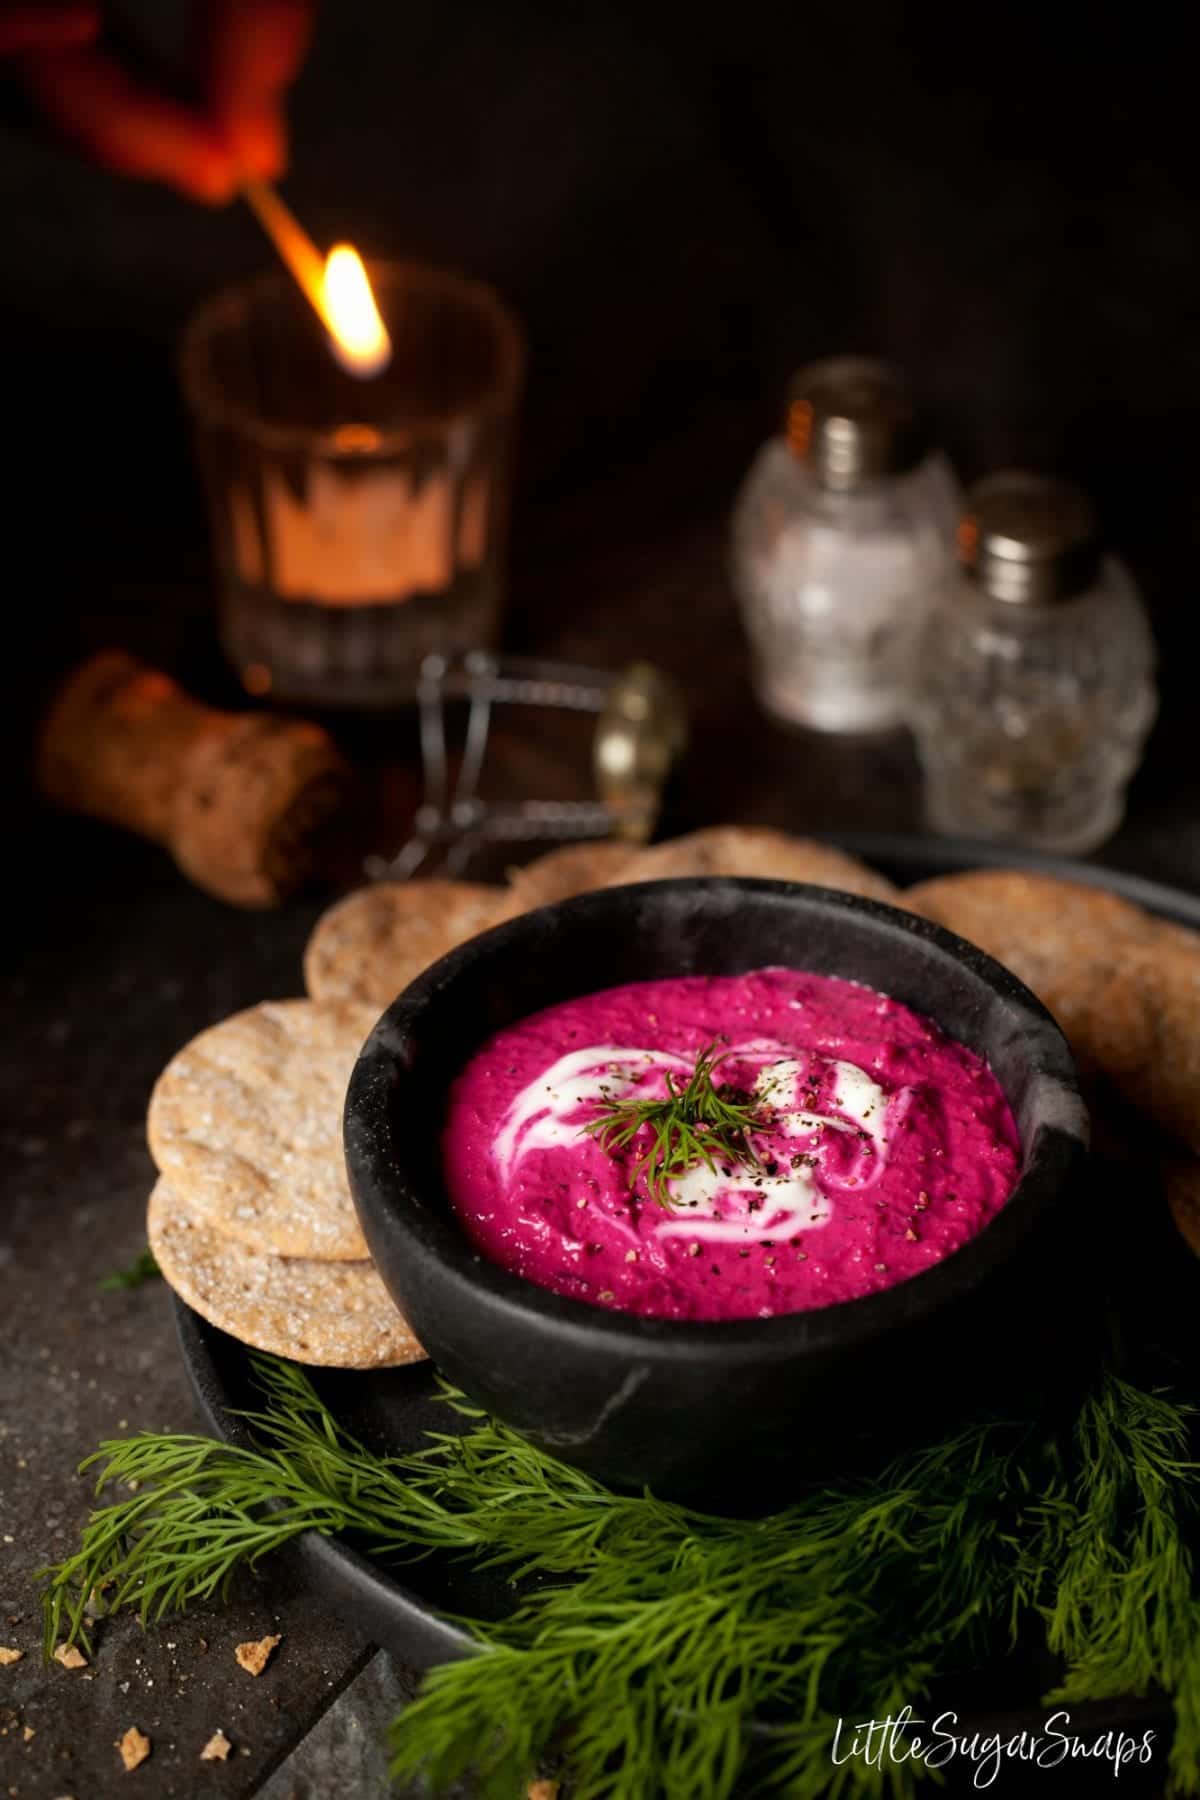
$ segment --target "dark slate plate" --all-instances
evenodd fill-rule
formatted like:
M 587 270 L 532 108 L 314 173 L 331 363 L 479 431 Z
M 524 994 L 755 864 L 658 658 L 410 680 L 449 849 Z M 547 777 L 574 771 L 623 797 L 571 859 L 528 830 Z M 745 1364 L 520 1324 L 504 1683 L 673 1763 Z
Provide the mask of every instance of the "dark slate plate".
M 444 1614 L 501 1617 L 513 1601 L 505 1579 L 435 1556 L 404 1564 L 377 1562 L 346 1538 L 325 1539 L 309 1532 L 295 1550 L 328 1602 L 407 1664 L 421 1668 L 472 1652 L 471 1640 Z M 1059 858 L 968 842 L 843 833 L 835 841 L 903 884 L 970 866 L 1022 867 L 1104 887 L 1176 922 L 1200 929 L 1200 897 L 1140 877 Z M 365 1374 L 312 1371 L 316 1387 L 341 1424 L 366 1443 L 395 1453 L 420 1447 L 429 1431 L 451 1429 L 455 1415 L 437 1400 L 434 1376 L 428 1365 Z M 1133 1372 L 1145 1379 L 1182 1378 L 1200 1393 L 1190 1351 L 1160 1337 L 1162 1320 L 1187 1316 L 1183 1309 L 1196 1303 L 1196 1273 L 1190 1258 L 1182 1257 L 1164 1222 L 1158 1235 L 1148 1232 L 1142 1270 L 1130 1283 L 1128 1244 L 1119 1253 L 1122 1283 L 1133 1304 L 1122 1303 L 1122 1337 L 1134 1345 Z M 242 1344 L 215 1329 L 177 1300 L 177 1323 L 182 1354 L 200 1408 L 213 1434 L 233 1442 L 248 1442 L 245 1426 L 231 1413 L 257 1404 L 248 1357 Z M 966 1677 L 945 1703 L 960 1713 L 960 1727 L 1004 1734 L 1036 1728 L 1043 1714 L 1036 1697 L 1054 1683 L 1054 1667 L 1035 1646 L 998 1668 Z M 1153 1697 L 1073 1708 L 1071 1729 L 1088 1738 L 1110 1730 L 1139 1735 L 1148 1728 L 1156 1732 L 1155 1769 L 1123 1771 L 1120 1787 L 1126 1795 L 1160 1792 L 1163 1749 L 1170 1732 L 1170 1710 Z M 1065 1769 L 1042 1775 L 1048 1795 L 1082 1791 Z M 1111 1779 L 1109 1764 L 1083 1765 L 1086 1780 Z M 1163 1283 L 1179 1292 L 1179 1306 L 1164 1302 Z M 402 1421 L 403 1439 L 396 1439 L 396 1420 Z

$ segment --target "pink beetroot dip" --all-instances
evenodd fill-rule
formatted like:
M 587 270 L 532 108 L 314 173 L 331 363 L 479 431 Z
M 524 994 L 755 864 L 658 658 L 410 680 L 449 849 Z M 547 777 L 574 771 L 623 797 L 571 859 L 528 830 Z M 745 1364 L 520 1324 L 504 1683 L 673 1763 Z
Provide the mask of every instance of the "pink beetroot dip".
M 773 966 L 735 977 L 690 977 L 624 985 L 552 1007 L 499 1032 L 473 1057 L 452 1087 L 442 1145 L 449 1198 L 470 1237 L 488 1259 L 546 1288 L 600 1306 L 683 1321 L 759 1317 L 817 1308 L 887 1289 L 931 1266 L 976 1235 L 1004 1204 L 1018 1179 L 1020 1150 L 1014 1120 L 1000 1086 L 982 1059 L 942 1034 L 931 1021 L 872 989 L 847 981 Z M 715 1081 L 755 1093 L 767 1128 L 753 1138 L 764 1171 L 695 1168 L 672 1184 L 673 1206 L 664 1209 L 630 1173 L 640 1145 L 615 1157 L 580 1129 L 616 1098 L 661 1096 L 668 1069 L 685 1082 L 699 1053 L 716 1037 L 726 1053 Z

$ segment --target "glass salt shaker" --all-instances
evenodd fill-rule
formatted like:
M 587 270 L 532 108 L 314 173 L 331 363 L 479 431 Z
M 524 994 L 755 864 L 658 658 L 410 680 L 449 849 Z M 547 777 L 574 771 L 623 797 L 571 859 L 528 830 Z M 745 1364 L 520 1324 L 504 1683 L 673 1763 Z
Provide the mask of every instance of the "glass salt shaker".
M 961 502 L 951 467 L 941 454 L 927 454 L 908 395 L 895 371 L 871 358 L 839 357 L 818 362 L 801 371 L 792 384 L 784 435 L 766 442 L 748 473 L 734 509 L 732 575 L 753 654 L 755 687 L 765 711 L 786 722 L 833 732 L 883 731 L 905 722 L 910 711 L 915 652 L 933 592 L 952 564 L 953 535 Z
M 925 776 L 927 817 L 935 830 L 1076 853 L 1092 850 L 1115 830 L 1123 815 L 1126 791 L 1156 712 L 1155 650 L 1146 612 L 1130 574 L 1116 558 L 1102 553 L 1095 515 L 1086 495 L 1070 484 L 1026 473 L 1003 473 L 973 488 L 959 535 L 962 572 L 946 585 L 926 633 L 914 725 Z

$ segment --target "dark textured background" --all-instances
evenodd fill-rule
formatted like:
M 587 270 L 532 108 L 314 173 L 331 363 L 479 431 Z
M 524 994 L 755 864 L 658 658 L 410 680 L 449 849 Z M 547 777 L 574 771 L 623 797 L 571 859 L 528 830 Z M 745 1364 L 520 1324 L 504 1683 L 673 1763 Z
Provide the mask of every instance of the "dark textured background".
M 918 815 L 912 763 L 903 742 L 846 750 L 772 730 L 754 716 L 724 569 L 724 521 L 739 474 L 775 418 L 786 372 L 814 354 L 857 348 L 900 360 L 966 477 L 1014 460 L 1082 477 L 1145 585 L 1164 648 L 1166 708 L 1110 861 L 1200 888 L 1191 634 L 1197 543 L 1195 419 L 1200 396 L 1194 135 L 1196 32 L 1193 8 L 1027 3 L 989 11 L 868 1 L 769 7 L 753 0 L 707 13 L 650 0 L 571 5 L 330 1 L 293 110 L 297 153 L 285 191 L 316 237 L 454 263 L 494 280 L 527 321 L 532 355 L 513 543 L 511 645 L 617 664 L 641 649 L 681 675 L 692 703 L 697 743 L 679 794 L 680 823 L 742 816 L 797 827 L 913 827 Z M 29 132 L 9 96 L 0 113 L 0 380 L 6 441 L 0 735 L 9 794 L 4 851 L 15 921 L 5 933 L 0 1064 L 0 1641 L 26 1646 L 26 1661 L 0 1673 L 0 1792 L 94 1800 L 116 1790 L 113 1738 L 135 1721 L 155 1737 L 154 1759 L 133 1780 L 142 1796 L 247 1794 L 288 1751 L 366 1652 L 275 1570 L 243 1589 L 230 1612 L 143 1638 L 132 1623 L 107 1631 L 87 1678 L 37 1664 L 30 1571 L 71 1543 L 88 1501 L 71 1468 L 107 1431 L 190 1423 L 162 1291 L 100 1298 L 95 1279 L 137 1253 L 150 1170 L 141 1132 L 148 1083 L 184 1036 L 240 1005 L 296 990 L 310 902 L 277 916 L 238 915 L 190 891 L 157 851 L 39 811 L 20 780 L 30 725 L 49 683 L 77 654 L 112 641 L 143 651 L 216 697 L 232 692 L 212 645 L 206 541 L 170 359 L 182 319 L 216 285 L 262 267 L 269 254 L 244 210 L 204 214 L 161 190 L 118 183 Z M 375 1793 L 379 1724 L 400 1691 L 377 1672 L 308 1758 L 280 1769 L 270 1796 Z M 256 1684 L 232 1665 L 231 1644 L 272 1627 L 287 1633 L 275 1666 Z M 198 1745 L 221 1723 L 240 1748 L 229 1767 L 197 1764 Z M 533 780 L 560 778 L 546 739 L 525 756 Z M 168 36 L 171 9 L 143 0 L 142 10 Z
M 876 0 L 698 9 L 651 0 L 570 6 L 451 0 L 437 6 L 342 0 L 327 8 L 293 107 L 296 153 L 286 192 L 319 240 L 346 234 L 369 250 L 443 259 L 494 279 L 528 321 L 532 347 L 517 555 L 532 554 L 552 502 L 642 458 L 648 444 L 706 440 L 695 499 L 720 507 L 755 440 L 773 423 L 786 371 L 811 355 L 854 348 L 889 353 L 904 365 L 966 475 L 1017 460 L 1077 474 L 1097 491 L 1112 538 L 1135 554 L 1164 622 L 1195 561 L 1193 423 L 1200 392 L 1194 162 L 1195 16 L 1191 8 L 1025 1 L 989 12 Z M 119 183 L 24 135 L 0 138 L 0 363 L 12 464 L 6 483 L 11 609 L 21 616 L 34 592 L 60 618 L 96 611 L 98 581 L 143 582 L 145 611 L 171 609 L 174 587 L 201 579 L 202 553 L 170 367 L 171 344 L 188 309 L 217 284 L 261 266 L 265 248 L 244 209 L 204 215 L 162 190 Z M 88 593 L 62 579 L 64 554 L 93 575 Z M 177 6 L 140 0 L 161 35 Z M 645 486 L 632 502 L 652 518 L 656 494 Z

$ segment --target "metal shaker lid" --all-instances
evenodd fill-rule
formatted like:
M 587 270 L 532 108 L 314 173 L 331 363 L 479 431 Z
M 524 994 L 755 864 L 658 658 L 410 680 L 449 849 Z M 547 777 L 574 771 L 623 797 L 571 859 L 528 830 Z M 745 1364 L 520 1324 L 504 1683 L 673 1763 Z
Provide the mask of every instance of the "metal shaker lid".
M 1044 605 L 1071 597 L 1089 586 L 1097 572 L 1101 552 L 1096 515 L 1087 494 L 1069 482 L 1014 470 L 990 476 L 971 488 L 959 532 L 959 555 L 972 579 L 993 599 L 1014 605 Z
M 872 358 L 844 356 L 818 360 L 799 371 L 790 385 L 786 424 L 788 442 L 794 454 L 804 461 L 821 487 L 847 492 L 874 478 L 903 471 L 919 461 L 927 446 L 919 431 L 912 401 L 899 374 L 887 364 Z

